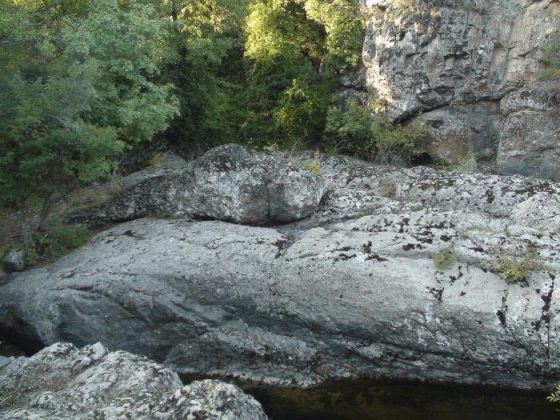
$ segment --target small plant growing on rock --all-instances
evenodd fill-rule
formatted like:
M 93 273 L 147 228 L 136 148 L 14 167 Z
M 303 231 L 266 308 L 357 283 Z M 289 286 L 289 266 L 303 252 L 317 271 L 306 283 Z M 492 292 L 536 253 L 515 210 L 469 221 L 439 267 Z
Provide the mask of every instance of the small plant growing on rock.
M 554 403 L 560 403 L 560 385 L 558 385 L 554 391 L 546 397 L 549 402 Z
M 440 271 L 448 269 L 451 265 L 456 259 L 456 255 L 453 247 L 447 247 L 437 252 L 433 257 L 434 266 Z
M 541 269 L 542 264 L 539 260 L 539 256 L 537 250 L 534 248 L 529 246 L 526 251 L 525 255 L 520 259 L 514 259 L 507 255 L 501 255 L 496 262 L 496 271 L 504 280 L 514 282 L 520 282 L 525 280 L 530 271 Z
M 302 165 L 303 169 L 305 169 L 311 172 L 315 175 L 317 176 L 321 175 L 321 167 L 319 163 L 317 162 L 307 162 Z
M 379 196 L 387 198 L 394 198 L 397 196 L 398 188 L 397 184 L 394 181 L 390 180 L 380 180 L 378 188 L 378 192 Z
M 319 162 L 315 161 L 305 162 L 305 163 L 299 160 L 293 159 L 291 159 L 291 162 L 295 165 L 302 169 L 309 171 L 315 175 L 318 176 L 322 175 L 321 174 L 321 167 Z

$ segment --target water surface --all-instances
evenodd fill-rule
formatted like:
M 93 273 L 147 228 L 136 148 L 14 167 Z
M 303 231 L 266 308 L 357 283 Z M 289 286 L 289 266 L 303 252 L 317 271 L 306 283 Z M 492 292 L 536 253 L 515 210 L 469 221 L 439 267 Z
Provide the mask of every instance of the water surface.
M 260 401 L 272 420 L 336 420 L 340 419 L 377 420 L 560 420 L 560 412 L 545 399 L 548 393 L 507 390 L 499 388 L 451 385 L 436 385 L 414 382 L 400 382 L 381 380 L 333 381 L 310 390 L 272 388 L 255 385 L 241 384 L 242 388 Z

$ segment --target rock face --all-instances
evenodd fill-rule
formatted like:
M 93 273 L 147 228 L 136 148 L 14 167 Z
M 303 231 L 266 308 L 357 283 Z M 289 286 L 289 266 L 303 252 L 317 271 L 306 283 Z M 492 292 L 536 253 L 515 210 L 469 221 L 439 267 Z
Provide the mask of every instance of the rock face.
M 550 35 L 560 28 L 560 3 L 556 0 L 533 0 L 439 1 L 437 6 L 430 0 L 402 3 L 391 0 L 365 0 L 373 13 L 368 25 L 363 54 L 368 87 L 376 92 L 376 103 L 386 108 L 393 119 L 408 121 L 420 114 L 419 120 L 426 123 L 432 138 L 429 149 L 432 155 L 453 163 L 467 155 L 473 155 L 480 169 L 496 169 L 505 174 L 527 174 L 560 180 L 560 121 L 552 113 L 558 110 L 559 82 L 549 82 L 545 89 L 539 80 L 541 49 Z M 555 157 L 547 158 L 544 168 L 540 167 L 543 152 Z
M 560 186 L 551 182 L 523 178 L 446 173 L 425 168 L 395 169 L 326 158 L 320 163 L 328 191 L 318 211 L 309 219 L 276 228 L 254 227 L 211 221 L 141 219 L 123 224 L 97 235 L 88 245 L 55 263 L 52 267 L 11 274 L 8 283 L 0 288 L 0 334 L 21 346 L 31 349 L 66 340 L 80 346 L 101 341 L 114 348 L 144 354 L 184 374 L 231 375 L 273 384 L 312 385 L 329 378 L 382 374 L 392 378 L 419 378 L 427 380 L 498 384 L 522 388 L 550 387 L 560 381 L 560 303 L 555 271 L 560 267 Z M 526 266 L 522 281 L 516 283 L 503 279 L 504 272 Z
M 560 180 L 560 88 L 551 83 L 539 82 L 523 88 L 507 96 L 502 100 L 501 105 L 504 118 L 498 152 L 497 167 L 500 172 L 506 174 L 519 174 L 537 176 L 551 179 Z
M 5 271 L 9 273 L 11 272 L 24 271 L 26 262 L 25 252 L 21 249 L 11 249 L 4 258 L 3 263 L 3 267 Z
M 312 213 L 318 205 L 323 194 L 323 183 L 319 177 L 279 156 L 263 154 L 252 155 L 240 145 L 224 145 L 208 151 L 204 156 L 184 169 L 166 168 L 134 177 L 134 182 L 128 183 L 124 190 L 113 199 L 94 209 L 73 216 L 73 221 L 100 224 L 115 221 L 129 220 L 149 215 L 181 216 L 202 219 L 215 219 L 255 225 L 261 225 L 285 223 L 301 219 Z
M 126 418 L 143 419 L 267 419 L 258 402 L 233 385 L 211 380 L 197 381 L 183 387 L 177 374 L 149 360 L 120 351 L 110 353 L 99 343 L 79 349 L 67 343 L 57 343 L 28 358 L 24 357 L 0 361 L 0 418 L 5 419 L 89 419 L 93 418 L 114 419 Z

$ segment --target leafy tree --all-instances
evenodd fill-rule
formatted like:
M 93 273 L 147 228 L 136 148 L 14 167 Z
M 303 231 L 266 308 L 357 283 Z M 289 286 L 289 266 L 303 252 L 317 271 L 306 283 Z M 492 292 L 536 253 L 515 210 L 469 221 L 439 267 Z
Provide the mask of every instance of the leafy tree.
M 176 86 L 180 104 L 180 116 L 173 121 L 170 128 L 165 134 L 166 141 L 186 152 L 190 152 L 194 149 L 205 148 L 227 141 L 232 141 L 241 122 L 236 96 L 244 80 L 242 76 L 245 70 L 242 64 L 243 41 L 242 24 L 246 11 L 246 0 L 204 0 L 188 1 L 174 1 L 170 10 L 174 22 L 169 44 L 173 53 L 166 65 L 165 78 Z
M 306 0 L 306 9 L 311 19 L 322 24 L 326 33 L 325 44 L 325 49 L 327 53 L 327 65 L 339 67 L 346 66 L 353 68 L 360 64 L 361 57 L 361 53 L 364 35 L 364 17 L 359 2 L 352 0 L 333 0 L 329 1 L 319 0 Z
M 60 3 L 67 6 L 46 7 L 38 3 L 21 3 L 9 0 L 1 0 L 0 27 L 0 54 L 1 58 L 0 91 L 5 106 L 0 109 L 0 147 L 5 151 L 0 158 L 0 205 L 20 206 L 31 195 L 45 197 L 44 212 L 48 210 L 54 194 L 107 175 L 124 148 L 149 139 L 157 132 L 166 128 L 169 120 L 177 111 L 171 85 L 157 83 L 159 61 L 162 54 L 160 46 L 166 30 L 165 23 L 156 17 L 153 7 L 129 1 L 121 6 L 114 0 L 99 0 L 84 8 L 78 3 Z
M 248 116 L 244 132 L 245 138 L 258 144 L 274 140 L 292 144 L 294 139 L 303 140 L 316 145 L 321 139 L 332 94 L 337 90 L 337 74 L 340 68 L 354 66 L 359 63 L 364 26 L 360 11 L 360 3 L 356 0 L 257 0 L 251 5 L 247 25 L 247 39 L 245 55 L 249 63 L 247 98 Z

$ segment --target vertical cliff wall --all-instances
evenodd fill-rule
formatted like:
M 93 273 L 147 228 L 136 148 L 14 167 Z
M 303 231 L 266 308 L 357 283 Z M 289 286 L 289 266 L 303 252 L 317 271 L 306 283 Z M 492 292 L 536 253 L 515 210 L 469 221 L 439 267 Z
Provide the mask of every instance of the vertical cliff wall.
M 365 4 L 371 12 L 363 52 L 367 86 L 378 106 L 384 107 L 391 118 L 402 121 L 422 120 L 432 134 L 428 149 L 433 156 L 452 162 L 472 156 L 479 169 L 496 170 L 504 175 L 518 173 L 560 180 L 560 82 L 540 80 L 542 48 L 553 33 L 560 30 L 560 2 L 556 0 L 533 1 L 527 0 L 366 0 Z

